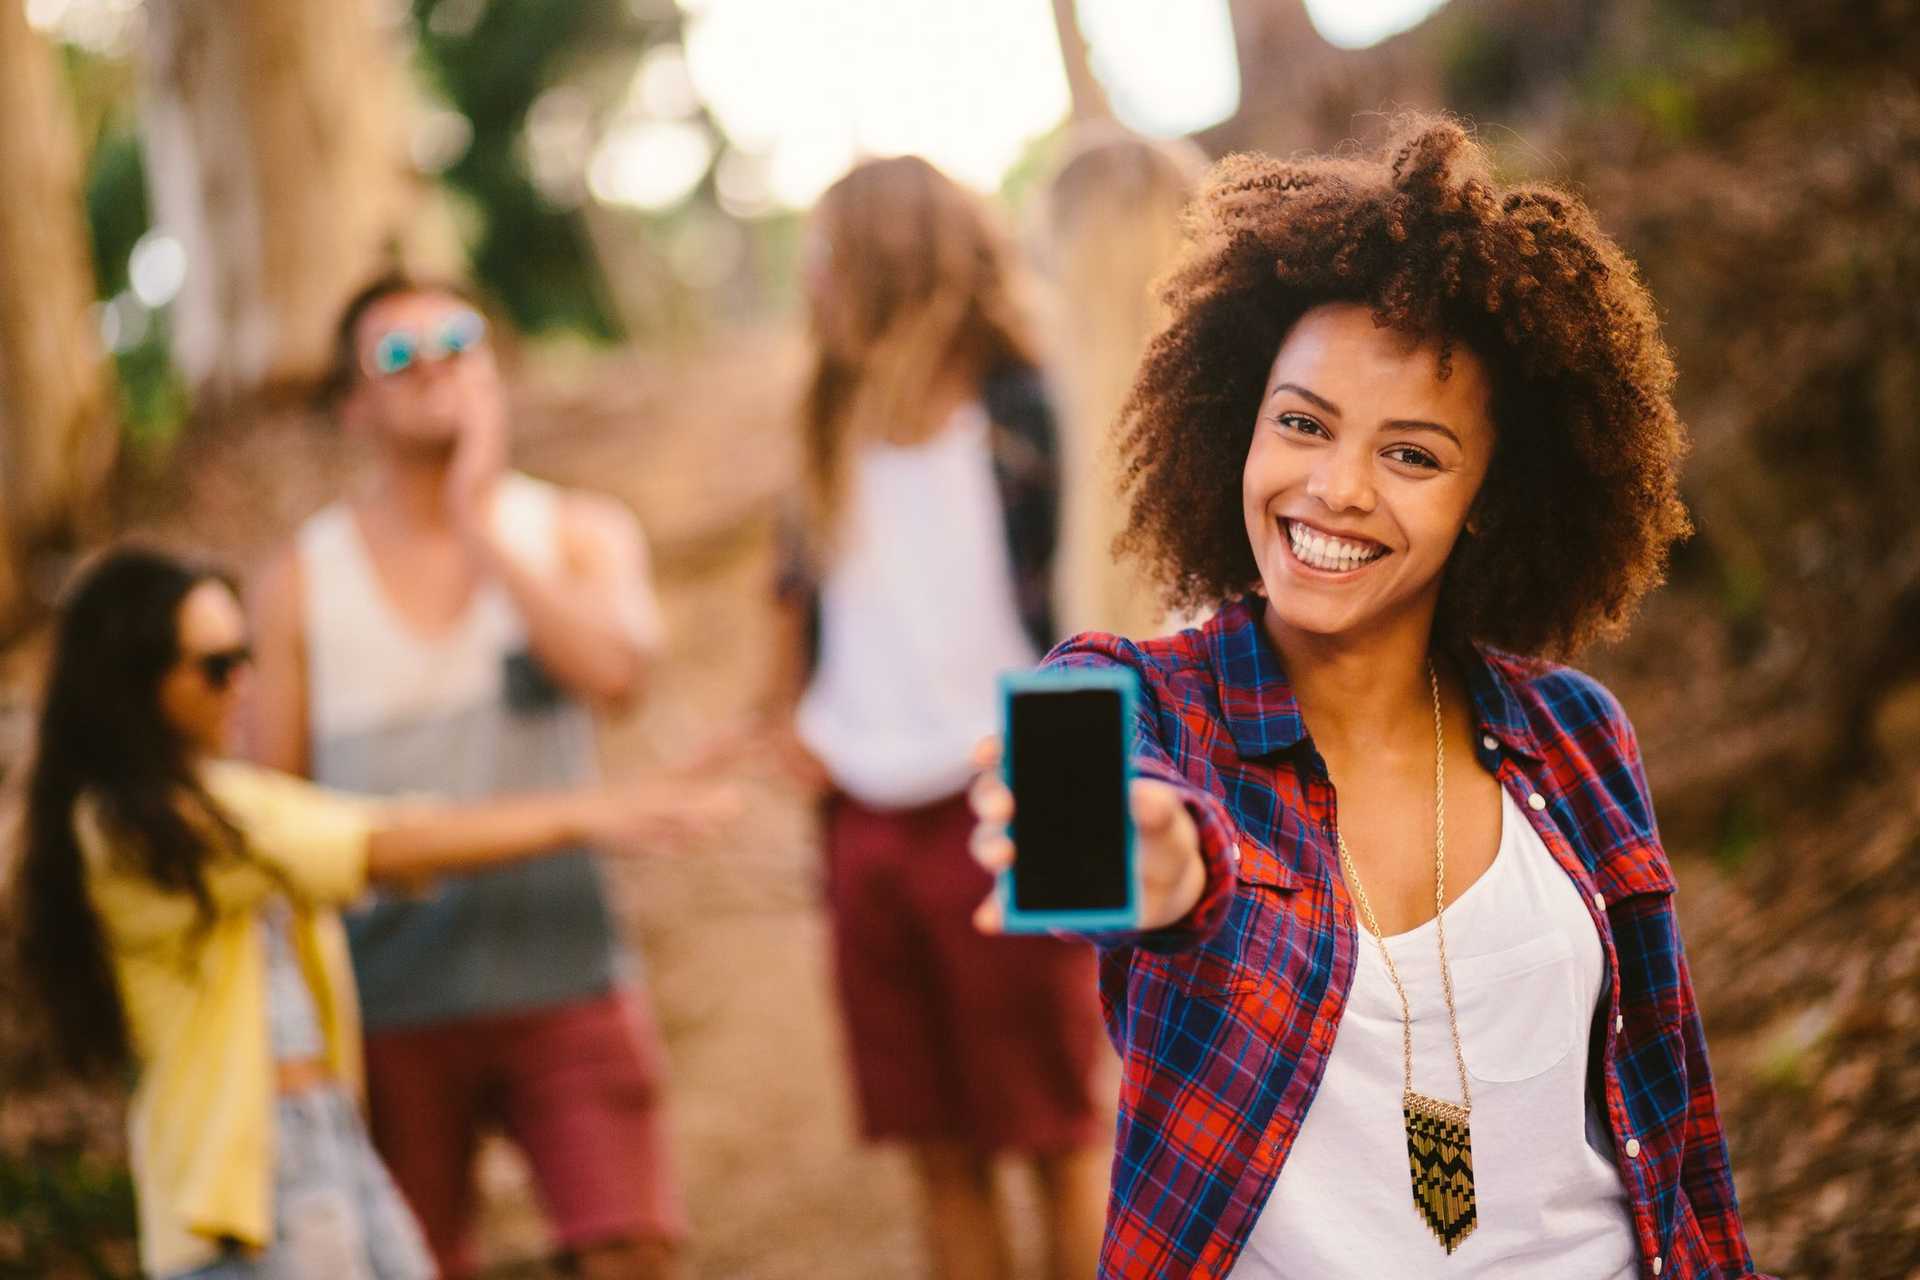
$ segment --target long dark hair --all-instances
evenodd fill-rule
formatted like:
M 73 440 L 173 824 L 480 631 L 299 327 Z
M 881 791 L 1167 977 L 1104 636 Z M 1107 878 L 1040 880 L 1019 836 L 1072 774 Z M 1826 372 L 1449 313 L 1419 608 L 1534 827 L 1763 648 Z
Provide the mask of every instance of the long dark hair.
M 49 1020 L 57 1055 L 69 1069 L 84 1076 L 118 1069 L 128 1061 L 130 1046 L 103 930 L 86 894 L 86 873 L 74 828 L 76 807 L 84 795 L 137 869 L 163 887 L 192 896 L 210 918 L 212 907 L 203 870 L 211 836 L 233 834 L 194 775 L 187 743 L 167 721 L 159 704 L 159 684 L 181 656 L 177 627 L 182 603 L 192 590 L 209 580 L 232 584 L 222 572 L 147 549 L 114 551 L 83 575 L 62 609 L 38 722 L 36 751 L 28 778 L 24 841 L 15 890 L 20 968 Z

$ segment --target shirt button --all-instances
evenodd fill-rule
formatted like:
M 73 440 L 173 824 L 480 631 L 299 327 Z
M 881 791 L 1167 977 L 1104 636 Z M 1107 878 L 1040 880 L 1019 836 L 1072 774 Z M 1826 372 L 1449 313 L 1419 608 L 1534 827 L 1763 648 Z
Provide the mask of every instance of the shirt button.
M 1496 738 L 1490 735 L 1483 735 L 1482 744 L 1485 749 L 1489 751 L 1497 750 L 1498 742 Z
M 1597 912 L 1604 913 L 1606 909 L 1606 904 L 1603 895 L 1596 893 L 1593 898 L 1594 905 Z
M 1622 1032 L 1624 1025 L 1624 1020 L 1623 1016 L 1617 1014 L 1615 1020 L 1614 1028 L 1616 1033 Z
M 1651 1268 L 1652 1274 L 1656 1277 L 1661 1275 L 1663 1267 L 1663 1261 L 1661 1257 L 1656 1256 L 1652 1259 Z
M 1536 811 L 1540 811 L 1545 809 L 1547 803 L 1545 799 L 1540 793 L 1535 792 L 1528 795 L 1527 802 L 1529 807 Z
M 1625 1145 L 1625 1149 L 1626 1153 L 1629 1158 L 1637 1158 L 1640 1153 L 1641 1147 L 1637 1139 L 1630 1138 Z

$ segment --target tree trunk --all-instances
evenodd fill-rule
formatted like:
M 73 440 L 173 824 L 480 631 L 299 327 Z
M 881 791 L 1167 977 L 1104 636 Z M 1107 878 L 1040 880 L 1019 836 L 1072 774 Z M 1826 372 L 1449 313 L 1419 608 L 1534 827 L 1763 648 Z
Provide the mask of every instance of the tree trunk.
M 200 404 L 223 405 L 258 393 L 307 389 L 325 374 L 335 313 L 360 283 L 406 254 L 419 185 L 411 176 L 404 148 L 411 116 L 390 37 L 376 26 L 371 0 L 289 3 L 285 0 L 149 0 L 143 115 L 147 168 L 157 225 L 184 246 L 188 272 L 171 312 L 175 361 Z
M 0 174 L 6 174 L 6 196 L 0 200 L 0 541 L 0 617 L 10 616 L 21 603 L 22 575 L 42 549 L 80 538 L 97 520 L 99 492 L 111 464 L 117 437 L 109 406 L 109 382 L 92 310 L 96 293 L 85 228 L 76 137 L 52 48 L 27 26 L 23 4 L 0 2 Z
M 1051 0 L 1055 25 L 1070 92 L 1072 117 L 1075 122 L 1112 119 L 1113 114 L 1109 100 L 1091 68 L 1087 42 L 1078 20 L 1076 0 Z

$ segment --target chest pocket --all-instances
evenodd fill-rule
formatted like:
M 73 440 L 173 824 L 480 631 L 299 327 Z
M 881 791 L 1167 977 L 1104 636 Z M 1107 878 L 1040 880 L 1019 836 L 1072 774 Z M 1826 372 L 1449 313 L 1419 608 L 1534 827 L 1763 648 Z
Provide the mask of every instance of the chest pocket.
M 1681 1018 L 1678 984 L 1679 939 L 1673 904 L 1675 883 L 1668 860 L 1657 841 L 1638 840 L 1607 852 L 1600 860 L 1593 875 L 1596 886 L 1603 897 L 1617 955 L 1621 1010 L 1629 1020 L 1647 1019 L 1662 1030 L 1676 1026 Z
M 1573 951 L 1565 933 L 1554 931 L 1492 954 L 1463 957 L 1451 962 L 1463 1052 L 1471 1076 L 1486 1082 L 1518 1082 L 1543 1074 L 1563 1060 L 1571 1049 L 1577 1028 L 1577 995 Z

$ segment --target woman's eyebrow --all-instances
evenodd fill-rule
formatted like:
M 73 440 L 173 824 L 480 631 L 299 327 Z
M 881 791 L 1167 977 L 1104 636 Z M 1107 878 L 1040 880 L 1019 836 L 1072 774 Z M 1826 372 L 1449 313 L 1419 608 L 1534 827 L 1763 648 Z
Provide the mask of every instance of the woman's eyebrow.
M 1457 447 L 1463 447 L 1457 434 L 1451 428 L 1439 423 L 1425 420 L 1405 419 L 1393 419 L 1382 423 L 1382 431 L 1425 431 L 1437 433 L 1446 437 Z M 1310 402 L 1331 416 L 1339 418 L 1343 414 L 1338 406 L 1306 388 L 1290 382 L 1284 382 L 1275 386 L 1269 398 L 1283 391 L 1289 391 Z
M 1442 424 L 1424 420 L 1394 419 L 1382 424 L 1382 431 L 1426 431 L 1441 434 L 1451 441 L 1457 447 L 1463 447 L 1458 436 L 1453 430 Z
M 1276 385 L 1269 398 L 1283 391 L 1290 391 L 1313 404 L 1325 412 L 1335 417 L 1341 417 L 1341 411 L 1338 406 L 1309 390 L 1296 384 L 1288 382 Z

